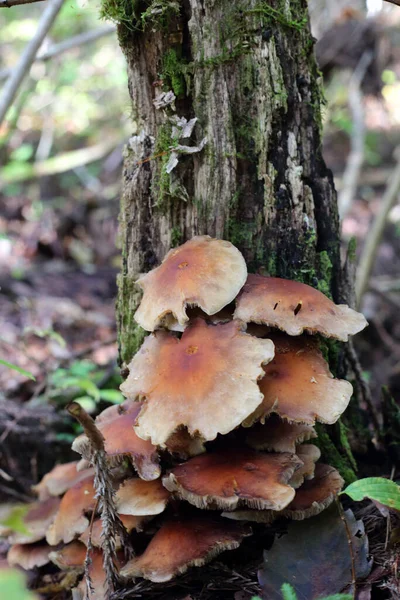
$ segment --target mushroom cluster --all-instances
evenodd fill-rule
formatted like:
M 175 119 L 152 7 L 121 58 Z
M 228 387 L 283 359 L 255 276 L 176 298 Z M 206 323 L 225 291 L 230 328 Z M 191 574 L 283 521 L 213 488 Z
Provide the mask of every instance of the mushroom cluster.
M 251 522 L 269 523 L 281 516 L 299 520 L 318 514 L 332 502 L 344 482 L 335 468 L 319 463 L 320 451 L 311 441 L 316 438 L 315 422 L 334 424 L 349 404 L 353 389 L 350 383 L 333 377 L 321 351 L 319 336 L 345 341 L 367 325 L 364 317 L 345 305 L 336 305 L 321 292 L 300 282 L 249 274 L 241 252 L 228 242 L 201 235 L 168 252 L 161 265 L 139 279 L 144 295 L 134 318 L 149 334 L 128 367 L 130 372 L 121 389 L 126 399 L 123 404 L 106 409 L 94 422 L 103 436 L 108 464 L 114 472 L 116 507 L 127 533 L 145 530 L 151 537 L 143 552 L 128 561 L 121 557 L 120 576 L 127 581 L 140 577 L 156 582 L 166 582 L 193 566 L 201 566 L 221 552 L 237 548 L 245 537 L 251 534 Z M 101 523 L 97 518 L 91 467 L 94 452 L 85 434 L 77 438 L 72 447 L 83 456 L 78 465 L 57 467 L 35 488 L 40 499 L 25 516 L 34 536 L 13 538 L 8 561 L 26 568 L 51 559 L 60 569 L 81 574 L 90 530 L 94 552 L 90 566 L 93 585 L 101 590 L 105 579 L 101 557 Z M 26 544 L 42 551 L 29 554 Z M 39 527 L 31 513 L 41 518 Z M 103 597 L 98 590 L 93 598 Z

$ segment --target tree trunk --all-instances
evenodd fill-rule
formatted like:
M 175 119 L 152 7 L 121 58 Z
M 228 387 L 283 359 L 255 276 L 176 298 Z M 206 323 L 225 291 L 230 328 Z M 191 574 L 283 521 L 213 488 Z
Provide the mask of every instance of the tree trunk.
M 205 234 L 230 240 L 243 252 L 250 271 L 296 279 L 314 286 L 338 301 L 342 298 L 338 216 L 333 179 L 321 156 L 321 82 L 315 61 L 305 0 L 156 0 L 136 5 L 120 0 L 105 0 L 104 13 L 120 20 L 119 39 L 128 64 L 129 89 L 132 100 L 135 134 L 130 138 L 125 154 L 123 194 L 121 204 L 121 235 L 123 267 L 119 280 L 118 316 L 120 357 L 123 364 L 130 360 L 144 335 L 132 319 L 140 294 L 134 283 L 139 274 L 156 266 L 170 248 L 197 234 Z M 176 117 L 197 120 L 191 137 L 178 139 L 172 122 Z M 175 102 L 159 109 L 154 102 L 162 93 L 170 91 L 176 96 Z M 332 452 L 337 452 L 342 436 L 339 428 L 325 440 Z M 168 174 L 172 151 L 178 160 L 177 166 Z M 198 152 L 184 153 L 178 145 L 197 147 Z M 344 458 L 342 468 L 351 469 L 351 464 Z

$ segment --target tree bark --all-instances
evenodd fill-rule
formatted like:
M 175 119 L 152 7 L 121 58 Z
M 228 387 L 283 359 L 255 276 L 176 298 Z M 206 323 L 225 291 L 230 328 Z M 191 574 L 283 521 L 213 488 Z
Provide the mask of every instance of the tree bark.
M 126 57 L 135 131 L 125 151 L 123 195 L 121 202 L 121 236 L 123 267 L 119 280 L 118 316 L 120 360 L 127 364 L 144 336 L 132 318 L 141 294 L 134 283 L 139 274 L 158 265 L 168 250 L 197 234 L 205 234 L 230 240 L 243 252 L 250 271 L 296 279 L 315 286 L 338 302 L 342 299 L 338 212 L 332 175 L 324 163 L 321 152 L 321 81 L 316 65 L 305 0 L 157 0 L 137 5 L 134 12 L 128 12 L 124 0 L 106 0 L 104 12 L 119 19 L 119 40 Z M 197 118 L 193 133 L 188 139 L 177 139 L 172 122 L 176 117 Z M 154 102 L 163 91 L 175 94 L 175 102 L 158 109 Z M 198 151 L 191 154 L 180 152 L 179 145 L 198 147 Z M 178 159 L 178 165 L 167 174 L 172 151 Z

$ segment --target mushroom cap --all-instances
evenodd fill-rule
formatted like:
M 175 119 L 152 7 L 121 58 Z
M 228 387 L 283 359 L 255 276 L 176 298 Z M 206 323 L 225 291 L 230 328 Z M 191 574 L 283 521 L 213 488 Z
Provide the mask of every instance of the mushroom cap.
M 87 549 L 85 545 L 79 541 L 73 541 L 57 550 L 53 550 L 49 555 L 49 559 L 62 570 L 77 569 L 83 570 L 86 557 Z
M 185 520 L 178 520 L 166 522 L 154 536 L 143 554 L 129 561 L 120 571 L 121 576 L 128 579 L 138 577 L 142 577 L 153 582 L 162 583 L 170 580 L 174 577 L 184 573 L 192 566 L 201 567 L 223 551 L 237 548 L 244 537 L 251 534 L 249 529 L 240 524 L 234 523 L 227 523 L 220 519 L 204 518 L 192 518 Z
M 96 418 L 95 423 L 105 439 L 105 449 L 111 464 L 117 464 L 122 461 L 125 456 L 129 457 L 134 467 L 142 479 L 147 480 L 157 479 L 161 473 L 158 454 L 156 447 L 152 445 L 150 441 L 144 440 L 138 437 L 134 429 L 137 417 L 142 407 L 141 403 L 126 402 L 121 405 L 115 405 L 107 408 Z M 80 435 L 74 442 L 72 446 L 73 450 L 80 453 L 85 458 L 90 460 L 92 451 L 90 443 L 86 435 Z
M 88 470 L 80 472 L 77 470 L 79 461 L 74 461 L 68 463 L 56 465 L 51 471 L 46 474 L 38 484 L 32 487 L 33 491 L 38 494 L 40 500 L 44 500 L 50 496 L 59 496 L 65 493 L 68 489 L 84 479 L 89 475 L 93 473 L 92 469 L 89 474 Z
M 95 505 L 95 491 L 93 483 L 94 477 L 90 476 L 68 490 L 62 498 L 58 511 L 52 524 L 49 528 L 46 536 L 47 542 L 51 545 L 56 545 L 61 542 L 67 543 L 71 542 L 74 538 L 84 532 L 89 523 L 85 513 L 94 509 Z
M 7 555 L 7 561 L 10 567 L 15 567 L 19 566 L 25 570 L 30 570 L 36 567 L 40 567 L 45 565 L 50 561 L 49 554 L 51 550 L 50 546 L 44 542 L 39 544 L 16 544 L 11 546 Z
M 16 532 L 11 534 L 8 539 L 11 544 L 30 544 L 42 540 L 44 538 L 49 527 L 54 520 L 60 505 L 60 499 L 53 497 L 43 501 L 35 502 L 30 505 L 27 505 L 27 511 L 23 519 L 23 523 L 27 530 L 26 532 Z
M 122 392 L 131 400 L 146 398 L 137 419 L 136 433 L 143 439 L 150 439 L 154 445 L 165 445 L 171 434 L 182 426 L 186 426 L 190 434 L 208 440 L 214 440 L 218 433 L 226 434 L 235 428 L 258 407 L 263 399 L 256 381 L 265 374 L 261 365 L 270 362 L 274 353 L 273 342 L 254 338 L 240 330 L 242 325 L 236 321 L 218 325 L 207 325 L 203 319 L 196 319 L 185 331 L 180 340 L 166 332 L 158 332 L 148 337 L 129 365 L 130 374 L 121 387 Z
M 86 578 L 84 577 L 78 586 L 73 591 L 73 600 L 107 600 L 109 597 L 106 587 L 107 580 L 105 571 L 103 567 L 103 553 L 95 548 L 91 551 L 90 558 L 90 562 L 88 568 L 91 586 L 87 586 Z
M 123 482 L 118 489 L 115 496 L 116 507 L 118 512 L 125 515 L 142 516 L 150 516 L 159 514 L 163 512 L 167 504 L 170 497 L 169 492 L 165 489 L 160 480 L 146 481 L 136 478 L 134 479 L 128 479 Z
M 251 274 L 237 299 L 237 307 L 233 317 L 247 322 L 254 322 L 278 328 L 293 336 L 299 335 L 305 331 L 313 334 L 318 333 L 326 337 L 330 337 L 343 341 L 348 341 L 348 336 L 356 334 L 366 327 L 368 323 L 363 315 L 344 305 L 336 305 L 320 291 L 310 286 L 296 281 Z
M 315 339 L 304 336 L 300 338 L 294 338 L 281 334 L 270 336 L 275 345 L 275 357 L 268 365 L 264 366 L 265 376 L 258 384 L 264 397 L 263 401 L 249 418 L 243 423 L 246 427 L 258 420 L 262 420 L 273 411 L 289 422 L 305 423 L 312 425 L 317 421 L 329 424 L 335 423 L 348 405 L 353 391 L 352 385 L 348 381 L 335 379 L 329 370 L 328 364 L 323 357 Z
M 259 510 L 253 509 L 247 508 L 249 509 L 241 509 L 233 511 L 226 511 L 221 513 L 221 517 L 227 518 L 231 520 L 238 521 L 242 521 L 262 523 L 266 525 L 270 525 L 276 520 L 280 517 L 281 513 L 276 511 L 268 510 Z
M 321 455 L 320 449 L 316 446 L 312 444 L 305 444 L 297 447 L 296 454 L 303 464 L 293 475 L 289 482 L 290 485 L 296 489 L 300 487 L 304 482 L 305 478 L 307 480 L 313 478 L 316 466 L 316 463 L 319 459 Z
M 295 520 L 301 520 L 318 514 L 330 505 L 342 488 L 344 481 L 336 469 L 328 465 L 317 463 L 315 469 L 315 473 L 313 479 L 304 482 L 302 486 L 297 490 L 294 500 L 287 506 L 282 515 Z
M 139 325 L 148 331 L 154 331 L 157 327 L 164 325 L 169 328 L 174 327 L 182 328 L 189 321 L 186 311 L 186 306 L 198 306 L 208 315 L 215 314 L 234 299 L 245 282 L 247 275 L 247 268 L 243 257 L 239 250 L 229 242 L 212 238 L 208 236 L 196 236 L 184 244 L 168 252 L 161 265 L 140 278 L 137 282 L 143 289 L 144 293 L 139 307 L 135 314 L 135 318 Z
M 119 515 L 120 519 L 128 534 L 133 530 L 140 531 L 144 530 L 142 526 L 149 520 L 149 517 L 126 515 Z M 102 548 L 102 541 L 101 537 L 102 533 L 102 523 L 101 519 L 96 519 L 93 523 L 91 535 L 91 542 L 94 547 Z M 90 524 L 78 540 L 88 546 L 90 530 Z M 121 541 L 118 535 L 116 537 L 116 548 L 117 550 L 121 548 Z
M 290 423 L 282 419 L 277 414 L 272 414 L 263 424 L 259 423 L 250 429 L 246 437 L 246 444 L 257 450 L 263 451 L 296 453 L 296 446 L 317 437 L 315 430 L 311 425 L 300 423 Z
M 238 507 L 245 506 L 261 509 L 281 510 L 291 502 L 295 495 L 295 491 L 288 483 L 297 468 L 304 464 L 294 455 L 285 453 L 277 454 L 270 454 L 260 453 L 248 448 L 232 448 L 227 450 L 220 449 L 219 452 L 201 455 L 173 468 L 169 474 L 163 478 L 164 486 L 179 497 L 202 509 L 213 509 L 234 510 Z

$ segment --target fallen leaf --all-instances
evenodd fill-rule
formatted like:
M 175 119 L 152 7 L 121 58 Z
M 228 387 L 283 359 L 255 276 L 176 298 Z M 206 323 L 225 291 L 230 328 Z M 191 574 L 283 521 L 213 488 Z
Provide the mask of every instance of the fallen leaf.
M 351 557 L 346 529 L 338 511 L 338 506 L 334 505 L 319 515 L 303 521 L 289 523 L 287 533 L 275 541 L 271 549 L 264 553 L 264 562 L 257 575 L 262 589 L 262 598 L 266 600 L 282 600 L 281 589 L 283 584 L 288 583 L 293 586 L 299 600 L 316 600 L 326 595 L 341 593 L 352 581 Z M 363 579 L 369 574 L 372 563 L 368 558 L 368 540 L 365 534 L 363 523 L 357 520 L 349 509 L 345 515 L 351 533 L 356 575 L 358 579 Z

